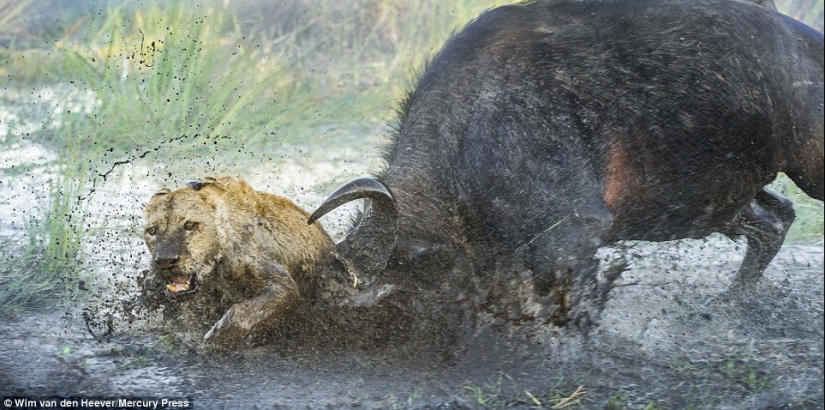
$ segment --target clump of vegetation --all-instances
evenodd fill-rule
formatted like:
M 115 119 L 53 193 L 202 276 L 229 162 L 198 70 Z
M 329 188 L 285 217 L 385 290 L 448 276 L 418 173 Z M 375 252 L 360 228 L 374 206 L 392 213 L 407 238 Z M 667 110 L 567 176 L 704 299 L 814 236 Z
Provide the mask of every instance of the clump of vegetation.
M 91 88 L 103 102 L 93 115 L 80 122 L 72 137 L 80 137 L 107 150 L 115 149 L 122 155 L 135 147 L 154 148 L 173 138 L 198 135 L 229 135 L 234 143 L 243 143 L 277 129 L 279 124 L 300 123 L 312 114 L 313 95 L 306 92 L 306 81 L 285 74 L 283 61 L 276 55 L 268 54 L 244 41 L 241 34 L 224 35 L 220 30 L 226 23 L 224 14 L 213 12 L 194 14 L 181 4 L 161 8 L 155 5 L 146 10 L 137 10 L 129 17 L 120 9 L 112 9 L 95 32 L 82 43 L 69 39 L 58 44 L 58 49 L 64 53 L 67 71 L 77 86 Z M 176 157 L 188 149 L 203 150 L 190 144 L 173 144 L 164 148 L 168 157 Z M 53 138 L 60 139 L 67 136 L 57 132 Z
M 81 185 L 61 176 L 49 183 L 49 199 L 43 212 L 44 217 L 40 220 L 29 220 L 26 235 L 0 241 L 0 293 L 0 317 L 29 310 L 41 310 L 61 306 L 66 297 L 76 294 L 76 290 L 84 286 L 83 272 L 81 268 L 82 256 L 80 252 L 81 243 L 86 231 L 83 226 L 85 215 L 84 211 L 77 207 L 77 196 L 72 196 Z
M 583 399 L 588 395 L 584 385 L 578 385 L 574 387 L 560 375 L 552 389 L 552 393 L 545 395 L 534 394 L 528 390 L 518 386 L 516 380 L 506 373 L 500 373 L 496 381 L 492 383 L 486 383 L 482 386 L 472 385 L 472 384 L 464 386 L 468 401 L 473 405 L 486 408 L 533 407 L 545 407 L 553 409 L 574 409 L 581 405 Z
M 380 1 L 332 6 L 319 0 L 296 0 L 276 6 L 263 1 L 233 9 L 220 2 L 194 7 L 185 1 L 147 5 L 127 3 L 91 12 L 97 5 L 79 2 L 76 9 L 48 2 L 0 2 L 0 10 L 8 11 L 0 20 L 0 41 L 9 46 L 1 52 L 0 71 L 13 87 L 38 87 L 59 85 L 91 95 L 91 103 L 79 109 L 53 104 L 38 132 L 1 139 L 0 144 L 11 144 L 24 138 L 41 143 L 57 152 L 58 160 L 47 165 L 51 184 L 39 216 L 29 220 L 26 234 L 6 239 L 0 264 L 0 300 L 4 313 L 52 306 L 81 282 L 81 247 L 88 229 L 87 205 L 95 190 L 117 166 L 148 155 L 166 163 L 235 161 L 246 153 L 288 142 L 315 140 L 338 134 L 367 134 L 386 123 L 394 112 L 393 102 L 404 90 L 396 78 L 410 79 L 409 67 L 417 66 L 457 28 L 493 3 L 489 1 L 469 0 L 452 5 L 430 0 L 418 5 Z M 48 27 L 34 17 L 50 5 L 61 8 L 62 20 Z
M 769 187 L 777 192 L 793 201 L 796 215 L 796 218 L 786 237 L 786 242 L 808 242 L 823 239 L 823 226 L 825 223 L 825 209 L 823 202 L 815 200 L 809 197 L 800 189 L 784 174 L 780 174 L 779 176 Z
M 85 281 L 81 266 L 82 259 L 81 246 L 86 230 L 84 226 L 86 214 L 81 197 L 87 170 L 82 161 L 78 164 L 62 161 L 57 165 L 62 171 L 49 180 L 48 195 L 44 203 L 45 209 L 41 209 L 42 219 L 28 219 L 25 237 L 6 239 L 0 242 L 0 315 L 7 315 L 29 310 L 41 310 L 59 307 L 66 298 L 77 294 L 77 290 L 84 288 Z
M 81 245 L 86 233 L 86 199 L 116 166 L 147 155 L 169 162 L 216 160 L 233 162 L 251 151 L 262 151 L 284 142 L 324 143 L 332 135 L 373 133 L 392 118 L 395 104 L 412 78 L 411 68 L 420 67 L 427 56 L 434 54 L 451 33 L 496 2 L 488 0 L 393 2 L 382 0 L 331 3 L 320 0 L 291 0 L 276 3 L 254 1 L 240 6 L 218 1 L 193 7 L 188 2 L 176 1 L 147 5 L 128 3 L 117 6 L 100 6 L 84 1 L 59 24 L 27 26 L 43 8 L 59 5 L 51 2 L 0 2 L 0 73 L 12 86 L 29 87 L 65 84 L 94 96 L 92 108 L 70 116 L 54 107 L 41 131 L 28 137 L 51 147 L 60 159 L 51 168 L 50 194 L 43 204 L 43 218 L 29 220 L 27 235 L 6 240 L 0 264 L 0 300 L 5 310 L 14 311 L 52 299 L 80 280 Z M 822 239 L 823 205 L 806 197 L 785 178 L 773 186 L 795 201 L 798 216 L 788 240 Z M 821 0 L 807 16 L 799 13 L 808 9 L 797 0 L 779 0 L 779 9 L 809 22 L 821 20 Z M 108 7 L 91 13 L 93 7 Z M 45 125 L 59 117 L 56 125 Z

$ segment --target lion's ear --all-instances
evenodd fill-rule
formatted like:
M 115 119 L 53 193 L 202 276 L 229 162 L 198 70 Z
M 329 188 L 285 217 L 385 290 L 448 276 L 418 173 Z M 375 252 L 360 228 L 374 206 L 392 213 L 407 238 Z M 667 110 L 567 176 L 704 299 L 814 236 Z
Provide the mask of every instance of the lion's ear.
M 205 176 L 198 180 L 189 182 L 187 186 L 196 190 L 200 190 L 207 185 L 219 185 L 219 181 L 215 177 L 209 176 Z
M 157 191 L 153 196 L 164 195 L 168 194 L 172 191 L 168 188 L 164 187 Z

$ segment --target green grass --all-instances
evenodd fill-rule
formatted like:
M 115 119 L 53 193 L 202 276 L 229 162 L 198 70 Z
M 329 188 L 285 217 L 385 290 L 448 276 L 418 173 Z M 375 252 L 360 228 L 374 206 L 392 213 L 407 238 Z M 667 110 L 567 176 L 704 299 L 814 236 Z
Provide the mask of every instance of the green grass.
M 565 380 L 563 375 L 559 375 L 549 394 L 535 394 L 518 385 L 517 381 L 507 374 L 501 372 L 495 382 L 485 383 L 480 386 L 473 384 L 464 385 L 466 399 L 475 406 L 486 408 L 536 407 L 560 409 L 574 409 L 579 408 L 588 393 L 584 385 L 578 384 L 572 384 Z
M 83 136 L 89 140 L 125 151 L 134 145 L 153 147 L 181 135 L 229 135 L 235 143 L 262 137 L 282 124 L 303 124 L 312 113 L 313 98 L 306 80 L 286 75 L 284 63 L 274 56 L 264 54 L 237 38 L 225 38 L 216 29 L 226 24 L 224 15 L 219 13 L 202 15 L 192 14 L 181 4 L 163 9 L 153 6 L 128 18 L 118 9 L 113 9 L 88 44 L 70 43 L 60 50 L 65 53 L 68 73 L 80 86 L 92 89 L 104 103 L 86 124 L 93 133 Z M 167 156 L 174 157 L 194 148 L 194 153 L 202 152 L 201 147 L 177 144 L 166 152 Z
M 65 83 L 92 92 L 99 103 L 91 114 L 62 115 L 63 125 L 30 137 L 54 149 L 59 157 L 43 207 L 43 219 L 29 221 L 28 234 L 9 243 L 0 254 L 0 301 L 4 311 L 17 311 L 63 294 L 81 275 L 81 245 L 87 234 L 86 198 L 116 165 L 148 154 L 153 161 L 173 166 L 181 162 L 236 162 L 282 143 L 324 144 L 335 135 L 365 135 L 379 131 L 393 118 L 395 105 L 412 80 L 412 74 L 452 33 L 495 2 L 485 0 L 398 2 L 375 0 L 358 4 L 305 0 L 290 3 L 289 14 L 265 2 L 237 10 L 218 6 L 192 8 L 188 2 L 117 6 L 100 13 L 60 22 L 46 34 L 57 41 L 34 42 L 26 26 L 26 13 L 35 13 L 38 2 L 0 2 L 0 36 L 26 36 L 28 48 L 0 50 L 0 76 L 17 89 Z M 822 240 L 823 203 L 812 200 L 781 176 L 772 186 L 795 202 L 798 217 L 788 236 L 789 241 Z
M 428 0 L 416 5 L 378 0 L 355 8 L 350 3 L 333 6 L 319 0 L 295 1 L 292 16 L 271 9 L 267 20 L 249 28 L 240 24 L 237 11 L 220 7 L 192 7 L 187 1 L 111 7 L 103 12 L 60 21 L 51 28 L 32 30 L 26 26 L 26 13 L 37 13 L 42 4 L 0 2 L 0 10 L 10 11 L 0 21 L 0 37 L 18 36 L 25 38 L 26 48 L 11 48 L 0 51 L 0 75 L 18 90 L 65 83 L 82 92 L 91 91 L 97 101 L 91 113 L 51 113 L 49 117 L 60 117 L 62 125 L 25 137 L 46 145 L 58 154 L 46 199 L 40 204 L 43 218 L 29 220 L 26 235 L 4 240 L 0 270 L 0 312 L 9 313 L 53 307 L 71 293 L 83 276 L 81 245 L 89 230 L 86 212 L 95 189 L 118 165 L 148 155 L 152 161 L 173 166 L 183 161 L 231 163 L 284 142 L 321 143 L 332 135 L 366 135 L 385 125 L 394 114 L 394 105 L 409 84 L 411 67 L 419 66 L 454 30 L 491 5 L 491 1 L 468 0 L 454 4 Z M 31 40 L 39 31 L 47 40 L 40 42 Z M 4 142 L 10 144 L 21 137 L 8 137 Z M 285 26 L 287 30 L 263 30 Z
M 467 399 L 472 405 L 487 408 L 504 408 L 531 403 L 526 394 L 521 394 L 521 390 L 516 385 L 516 381 L 510 376 L 502 372 L 495 381 L 487 383 L 480 386 L 472 384 L 468 384 L 464 386 Z M 513 392 L 518 392 L 514 397 Z
M 32 310 L 43 310 L 44 304 L 52 308 L 56 305 L 50 301 L 61 294 L 58 287 L 63 281 L 56 273 L 43 271 L 39 267 L 43 257 L 42 253 L 36 240 L 32 240 L 24 249 L 19 249 L 18 241 L 25 240 L 21 236 L 0 241 L 2 264 L 0 268 L 0 318 Z M 37 227 L 30 227 L 29 234 L 38 235 Z
M 26 236 L 2 241 L 0 256 L 4 262 L 0 267 L 0 314 L 5 315 L 32 310 L 46 310 L 61 306 L 67 299 L 78 295 L 77 290 L 84 279 L 81 249 L 83 238 L 88 229 L 84 225 L 86 221 L 86 204 L 82 199 L 88 186 L 89 162 L 83 160 L 89 151 L 72 139 L 61 147 L 63 154 L 54 166 L 60 171 L 49 178 L 47 198 L 40 205 L 44 208 L 38 211 L 44 216 L 39 219 L 30 218 L 27 222 Z
M 823 202 L 815 200 L 807 196 L 802 190 L 795 186 L 791 180 L 782 173 L 769 187 L 777 192 L 793 201 L 796 214 L 796 219 L 787 234 L 786 238 L 786 242 L 809 242 L 823 239 L 823 224 L 825 224 L 825 207 L 823 207 Z
M 6 0 L 0 0 L 0 34 L 7 33 L 16 33 L 20 28 L 21 20 L 24 20 L 24 12 L 33 2 L 33 0 L 20 0 L 16 1 Z
M 605 405 L 605 410 L 623 410 L 627 409 L 627 399 L 623 393 L 618 393 L 613 395 L 608 398 L 608 402 Z
M 103 103 L 87 122 L 93 133 L 83 138 L 124 151 L 137 145 L 151 148 L 180 135 L 229 136 L 232 144 L 267 144 L 312 139 L 313 130 L 330 127 L 357 128 L 364 124 L 381 125 L 391 116 L 395 103 L 411 76 L 411 68 L 419 66 L 454 30 L 491 5 L 491 1 L 468 1 L 452 5 L 432 0 L 399 8 L 381 0 L 347 14 L 347 24 L 335 23 L 341 10 L 325 6 L 326 2 L 306 1 L 293 17 L 274 14 L 272 25 L 292 26 L 293 32 L 272 34 L 275 39 L 244 32 L 232 11 L 216 8 L 194 8 L 181 1 L 135 9 L 112 8 L 103 16 L 84 23 L 82 31 L 69 31 L 51 50 L 35 49 L 28 57 L 43 80 L 71 81 L 75 86 L 94 91 Z M 167 148 L 165 154 L 171 158 L 191 151 L 204 153 L 192 142 Z M 24 54 L 7 61 L 18 72 L 29 72 Z M 391 41 L 389 32 L 404 36 L 405 41 Z M 381 44 L 389 43 L 393 46 L 382 52 Z M 412 11 L 399 18 L 399 11 Z M 51 139 L 64 138 L 58 132 Z
M 71 130 L 61 127 L 43 138 L 52 145 L 68 138 L 82 139 L 83 143 L 105 154 L 97 168 L 106 171 L 107 165 L 147 152 L 164 161 L 197 160 L 206 155 L 230 162 L 245 158 L 243 154 L 286 142 L 317 143 L 337 134 L 370 134 L 393 118 L 395 105 L 411 77 L 410 68 L 419 65 L 451 32 L 491 3 L 478 1 L 449 6 L 429 0 L 412 14 L 390 24 L 397 29 L 418 28 L 404 35 L 412 40 L 395 44 L 390 53 L 380 54 L 372 51 L 374 44 L 381 42 L 387 19 L 399 19 L 388 4 L 377 2 L 383 10 L 374 22 L 369 7 L 362 8 L 347 24 L 325 25 L 333 16 L 318 16 L 273 39 L 245 34 L 231 10 L 195 8 L 176 2 L 136 9 L 112 8 L 101 18 L 90 22 L 83 33 L 70 32 L 49 51 L 32 52 L 28 60 L 55 68 L 34 67 L 46 80 L 56 77 L 82 89 L 92 89 L 101 103 L 92 116 L 77 117 Z M 328 10 L 311 0 L 305 4 L 307 12 Z M 14 60 L 15 70 L 26 71 L 19 58 Z
M 644 410 L 660 410 L 660 407 L 657 406 L 654 401 L 650 401 L 644 408 Z

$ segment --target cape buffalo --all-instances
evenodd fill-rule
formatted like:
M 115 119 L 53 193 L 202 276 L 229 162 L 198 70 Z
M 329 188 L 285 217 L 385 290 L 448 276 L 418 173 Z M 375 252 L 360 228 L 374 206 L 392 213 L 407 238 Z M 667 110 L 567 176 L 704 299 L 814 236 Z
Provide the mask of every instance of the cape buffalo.
M 337 254 L 369 284 L 386 281 L 386 267 L 417 264 L 445 273 L 455 264 L 466 260 L 481 278 L 489 267 L 509 266 L 531 272 L 537 292 L 560 313 L 554 322 L 580 321 L 586 315 L 575 308 L 583 299 L 595 296 L 593 284 L 599 280 L 594 254 L 599 247 L 621 240 L 663 241 L 681 238 L 702 238 L 713 232 L 747 237 L 748 250 L 732 286 L 735 291 L 752 291 L 780 247 L 795 216 L 791 202 L 764 187 L 783 171 L 809 196 L 823 200 L 823 35 L 791 18 L 758 4 L 729 0 L 558 0 L 530 2 L 488 10 L 451 38 L 427 66 L 402 105 L 399 123 L 386 157 L 387 168 L 374 178 L 363 178 L 347 184 L 325 201 L 309 219 L 310 224 L 346 201 L 371 198 L 346 239 L 337 245 Z

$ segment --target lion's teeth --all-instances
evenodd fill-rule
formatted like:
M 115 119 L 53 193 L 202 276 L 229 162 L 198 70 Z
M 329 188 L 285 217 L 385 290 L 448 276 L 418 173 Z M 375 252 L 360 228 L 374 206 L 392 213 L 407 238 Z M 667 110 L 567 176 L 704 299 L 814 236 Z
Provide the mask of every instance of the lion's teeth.
M 172 283 L 174 284 L 169 284 L 167 285 L 167 289 L 171 292 L 175 293 L 188 290 L 190 286 L 189 287 L 189 283 Z

